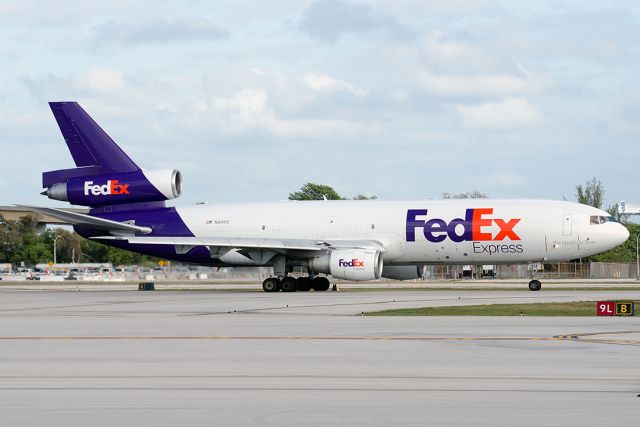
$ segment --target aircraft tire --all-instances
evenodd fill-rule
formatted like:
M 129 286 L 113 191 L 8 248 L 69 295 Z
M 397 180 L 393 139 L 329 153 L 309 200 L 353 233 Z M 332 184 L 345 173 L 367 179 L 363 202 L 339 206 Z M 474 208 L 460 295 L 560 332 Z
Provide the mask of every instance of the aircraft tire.
M 297 291 L 301 291 L 303 292 L 310 291 L 311 289 L 311 279 L 308 278 L 310 277 L 301 277 L 297 278 L 296 283 Z
M 539 291 L 541 288 L 541 282 L 535 279 L 530 281 L 528 286 L 531 291 Z
M 311 285 L 311 286 L 314 291 L 326 291 L 330 288 L 330 284 L 329 280 L 325 277 L 317 277 L 312 280 Z
M 280 289 L 280 283 L 277 278 L 273 277 L 271 277 L 264 280 L 262 285 L 265 292 L 278 292 Z
M 297 289 L 297 280 L 293 277 L 284 277 L 281 281 L 280 285 L 283 292 L 295 292 Z

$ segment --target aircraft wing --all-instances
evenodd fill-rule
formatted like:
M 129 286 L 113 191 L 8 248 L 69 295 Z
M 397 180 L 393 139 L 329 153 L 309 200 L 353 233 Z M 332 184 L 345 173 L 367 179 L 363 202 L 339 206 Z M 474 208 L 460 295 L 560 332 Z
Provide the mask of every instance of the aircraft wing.
M 230 238 L 204 237 L 138 236 L 98 236 L 91 238 L 97 240 L 125 240 L 131 244 L 168 245 L 194 246 L 206 246 L 240 248 L 281 249 L 310 250 L 319 250 L 323 249 L 322 245 L 312 240 L 298 239 L 270 239 Z
M 125 240 L 131 244 L 166 245 L 173 245 L 187 248 L 199 246 L 240 249 L 267 249 L 275 251 L 317 251 L 341 248 L 372 248 L 384 252 L 384 248 L 380 242 L 368 240 L 333 240 L 291 239 L 249 238 L 203 237 L 124 236 L 98 236 L 91 238 L 97 240 Z
M 134 235 L 134 233 L 148 234 L 153 230 L 149 227 L 139 226 L 132 223 L 114 221 L 83 214 L 52 208 L 29 206 L 19 206 L 34 212 L 54 217 L 74 225 L 86 225 L 101 230 L 111 234 L 100 236 L 92 237 L 93 240 L 117 240 L 126 241 L 130 244 L 161 245 L 174 245 L 179 252 L 188 252 L 192 247 L 205 246 L 210 249 L 217 248 L 225 252 L 232 249 L 243 250 L 254 250 L 261 249 L 276 252 L 305 251 L 316 251 L 351 248 L 372 249 L 384 252 L 384 247 L 380 242 L 369 240 L 329 240 L 293 239 L 213 237 L 145 236 Z
M 83 214 L 79 213 L 71 212 L 59 209 L 21 205 L 16 205 L 18 206 L 43 215 L 47 215 L 52 217 L 57 218 L 74 225 L 87 225 L 97 229 L 115 233 L 140 233 L 147 234 L 153 230 L 149 227 L 137 226 L 132 223 L 114 221 Z

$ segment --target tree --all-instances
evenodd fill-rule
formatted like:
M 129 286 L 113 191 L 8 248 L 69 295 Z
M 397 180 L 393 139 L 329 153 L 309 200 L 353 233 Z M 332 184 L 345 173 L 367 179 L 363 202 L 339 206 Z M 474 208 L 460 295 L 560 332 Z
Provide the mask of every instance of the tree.
M 82 256 L 81 242 L 83 238 L 74 232 L 59 228 L 51 233 L 51 242 L 54 238 L 58 237 L 56 248 L 56 257 L 58 263 L 69 263 L 80 260 Z
M 29 264 L 34 264 L 50 261 L 52 252 L 52 245 L 49 240 L 50 231 L 46 231 L 42 234 L 38 234 L 36 229 L 37 225 L 37 218 L 33 215 L 26 215 L 17 220 L 12 220 L 8 221 L 2 220 L 0 226 L 0 261 L 15 264 L 22 262 Z
M 576 185 L 576 197 L 579 203 L 589 205 L 601 209 L 602 207 L 605 191 L 603 183 L 594 177 L 586 183 L 584 187 L 581 185 Z
M 32 215 L 26 215 L 17 220 L 6 221 L 0 215 L 0 263 L 10 263 L 18 266 L 22 261 L 27 265 L 33 265 L 39 263 L 45 263 L 53 260 L 53 240 L 56 236 L 60 236 L 57 241 L 57 261 L 61 263 L 70 262 L 75 253 L 75 262 L 110 262 L 114 264 L 137 264 L 154 265 L 157 260 L 153 257 L 142 255 L 121 249 L 107 246 L 82 238 L 76 233 L 61 229 L 46 229 L 39 233 L 37 227 L 38 223 L 36 217 Z
M 341 196 L 331 187 L 327 185 L 312 183 L 307 183 L 301 187 L 299 191 L 290 193 L 289 200 L 298 200 L 302 201 L 307 200 L 323 200 L 325 196 L 329 200 L 346 200 Z
M 376 195 L 368 196 L 359 193 L 355 196 L 354 196 L 353 200 L 376 200 L 377 198 L 377 196 Z
M 488 195 L 480 192 L 476 190 L 472 190 L 474 191 L 455 194 L 447 193 L 442 193 L 442 199 L 481 199 L 488 198 Z
M 5 221 L 3 217 L 0 214 L 0 262 L 12 262 L 12 258 L 14 254 L 22 244 L 22 240 L 20 235 L 17 231 L 17 221 Z
M 621 223 L 625 224 L 629 221 L 628 220 L 626 216 L 619 213 L 618 208 L 619 210 L 619 205 L 620 204 L 616 203 L 613 205 L 609 206 L 609 208 L 605 210 L 617 221 Z

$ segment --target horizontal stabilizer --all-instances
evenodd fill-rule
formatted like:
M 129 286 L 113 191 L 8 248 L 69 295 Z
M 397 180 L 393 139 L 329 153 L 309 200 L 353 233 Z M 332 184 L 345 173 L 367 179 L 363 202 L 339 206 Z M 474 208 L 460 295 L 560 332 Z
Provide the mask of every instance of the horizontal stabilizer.
M 85 166 L 87 167 L 82 167 L 43 172 L 42 177 L 42 187 L 47 188 L 52 186 L 57 183 L 63 182 L 73 178 L 82 177 L 86 177 L 102 173 L 102 169 L 97 166 Z
M 137 226 L 133 224 L 119 222 L 100 218 L 87 215 L 54 208 L 39 207 L 20 205 L 16 205 L 18 206 L 40 214 L 47 215 L 57 218 L 74 225 L 87 225 L 93 228 L 110 232 L 119 233 L 140 233 L 147 234 L 153 230 L 148 227 Z

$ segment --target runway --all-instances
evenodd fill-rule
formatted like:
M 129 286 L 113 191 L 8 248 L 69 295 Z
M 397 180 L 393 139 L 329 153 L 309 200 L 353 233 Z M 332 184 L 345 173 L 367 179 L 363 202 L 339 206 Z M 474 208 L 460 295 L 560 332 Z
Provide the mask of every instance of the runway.
M 0 421 L 1 425 L 261 425 L 276 426 L 377 425 L 586 425 L 635 424 L 640 414 L 640 320 L 636 318 L 427 317 L 359 317 L 362 311 L 407 307 L 466 304 L 613 299 L 640 299 L 639 291 L 489 291 L 407 291 L 275 294 L 213 291 L 147 292 L 126 291 L 88 292 L 54 291 L 22 292 L 6 289 L 0 292 Z

